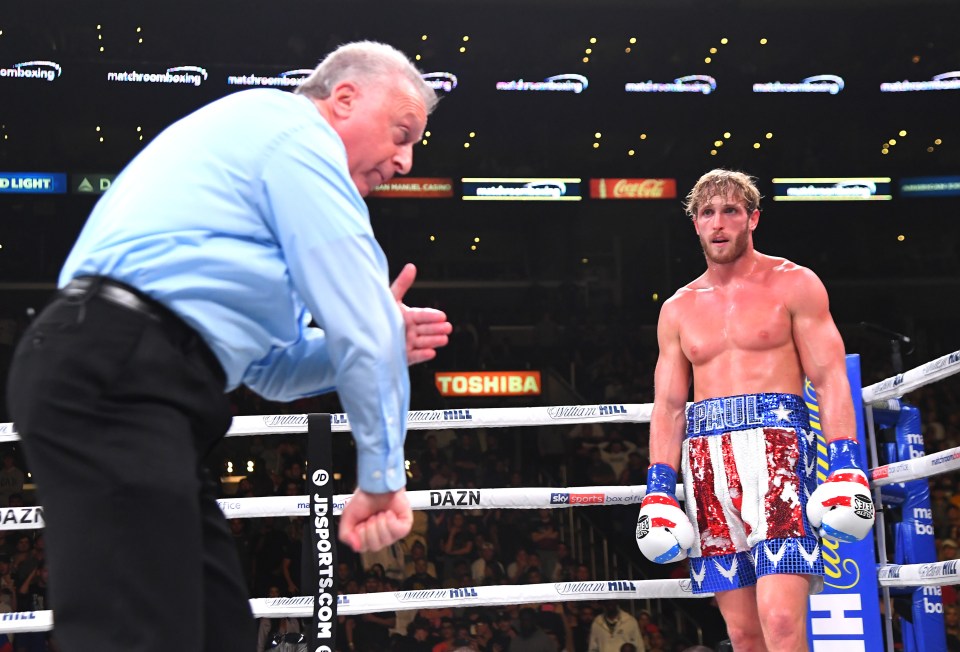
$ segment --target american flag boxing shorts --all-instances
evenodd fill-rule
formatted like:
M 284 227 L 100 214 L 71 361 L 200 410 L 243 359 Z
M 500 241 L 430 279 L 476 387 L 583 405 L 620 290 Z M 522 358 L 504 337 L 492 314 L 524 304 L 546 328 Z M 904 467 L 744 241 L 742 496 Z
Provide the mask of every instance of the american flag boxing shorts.
M 689 562 L 693 593 L 717 592 L 755 585 L 758 577 L 771 574 L 811 574 L 811 593 L 821 592 L 823 585 L 823 566 L 818 536 L 806 518 L 807 499 L 816 486 L 816 449 L 804 399 L 792 394 L 764 393 L 715 398 L 696 402 L 687 409 L 687 436 L 683 443 L 682 467 L 687 513 L 698 535 L 691 550 Z

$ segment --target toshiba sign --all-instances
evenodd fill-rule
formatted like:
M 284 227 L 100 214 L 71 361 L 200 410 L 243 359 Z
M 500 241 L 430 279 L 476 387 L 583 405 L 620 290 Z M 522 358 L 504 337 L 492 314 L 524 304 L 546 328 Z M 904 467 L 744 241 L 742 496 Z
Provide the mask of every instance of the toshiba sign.
M 441 396 L 504 396 L 537 395 L 541 394 L 541 376 L 539 371 L 521 371 L 511 372 L 439 372 L 435 374 L 435 382 Z
M 590 180 L 590 197 L 596 199 L 672 199 L 677 197 L 675 179 L 614 178 L 614 179 L 601 178 Z

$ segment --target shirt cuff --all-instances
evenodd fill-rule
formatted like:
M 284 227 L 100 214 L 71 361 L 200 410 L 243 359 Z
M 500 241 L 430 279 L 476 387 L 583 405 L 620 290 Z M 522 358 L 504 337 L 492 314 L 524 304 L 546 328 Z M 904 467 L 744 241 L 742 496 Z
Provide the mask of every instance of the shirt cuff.
M 385 493 L 397 491 L 405 487 L 406 483 L 406 470 L 404 457 L 401 449 L 398 453 L 385 457 L 375 453 L 365 453 L 358 451 L 358 485 L 360 489 L 368 493 Z

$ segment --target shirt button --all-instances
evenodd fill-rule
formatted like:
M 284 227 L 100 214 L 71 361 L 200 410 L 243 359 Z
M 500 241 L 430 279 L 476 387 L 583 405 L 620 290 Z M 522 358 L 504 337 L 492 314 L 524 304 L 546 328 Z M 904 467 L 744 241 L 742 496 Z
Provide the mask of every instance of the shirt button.
M 376 471 L 372 472 L 372 477 L 375 479 L 380 479 L 382 476 L 382 472 L 378 470 L 379 471 Z

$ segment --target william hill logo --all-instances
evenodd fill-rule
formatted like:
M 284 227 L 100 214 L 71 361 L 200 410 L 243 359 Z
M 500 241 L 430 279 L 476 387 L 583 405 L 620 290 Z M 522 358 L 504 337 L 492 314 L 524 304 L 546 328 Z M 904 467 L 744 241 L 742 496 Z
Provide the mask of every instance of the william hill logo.
M 595 582 L 576 582 L 560 583 L 556 585 L 558 593 L 563 595 L 576 594 L 602 594 L 614 592 L 626 592 L 635 593 L 637 590 L 636 583 L 632 581 L 619 580 L 617 581 Z

